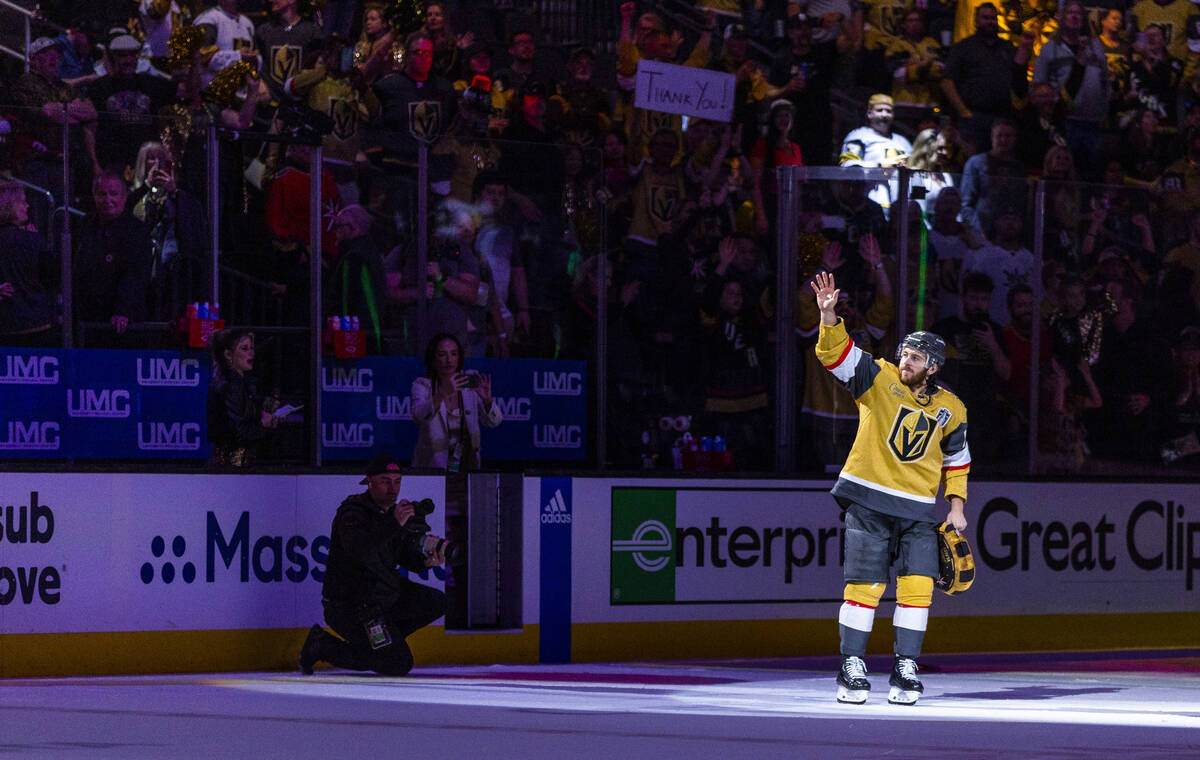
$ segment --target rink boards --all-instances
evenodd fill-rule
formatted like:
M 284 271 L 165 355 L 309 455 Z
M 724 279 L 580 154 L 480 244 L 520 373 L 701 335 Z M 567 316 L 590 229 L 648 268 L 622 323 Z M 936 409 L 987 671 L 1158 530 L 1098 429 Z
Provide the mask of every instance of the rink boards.
M 306 628 L 319 619 L 330 518 L 343 497 L 360 490 L 357 477 L 324 475 L 266 476 L 4 473 L 0 483 L 0 676 L 239 670 L 292 667 Z M 512 630 L 448 632 L 436 624 L 410 638 L 419 663 L 557 662 L 652 658 L 793 656 L 837 651 L 836 613 L 841 594 L 841 520 L 827 481 L 525 477 L 520 575 L 503 581 L 521 585 L 521 627 Z M 1200 510 L 1190 500 L 1196 489 L 1182 484 L 980 483 L 971 484 L 968 515 L 978 577 L 972 590 L 956 598 L 936 593 L 926 651 L 956 652 L 1195 647 L 1200 626 Z M 443 501 L 440 477 L 407 475 L 400 496 Z M 877 617 L 871 651 L 889 649 L 891 604 L 885 601 Z M 440 568 L 421 581 L 444 586 Z M 440 532 L 441 509 L 430 520 Z

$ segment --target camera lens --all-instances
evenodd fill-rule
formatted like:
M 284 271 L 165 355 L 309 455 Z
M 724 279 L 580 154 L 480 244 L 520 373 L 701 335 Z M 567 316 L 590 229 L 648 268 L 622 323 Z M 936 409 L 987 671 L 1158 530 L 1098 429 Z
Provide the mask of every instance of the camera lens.
M 417 502 L 414 506 L 414 514 L 423 517 L 427 516 L 435 510 L 435 506 L 432 499 L 426 498 Z
M 452 541 L 447 540 L 443 542 L 443 548 L 446 564 L 452 566 L 460 566 L 466 563 L 466 553 L 460 545 Z

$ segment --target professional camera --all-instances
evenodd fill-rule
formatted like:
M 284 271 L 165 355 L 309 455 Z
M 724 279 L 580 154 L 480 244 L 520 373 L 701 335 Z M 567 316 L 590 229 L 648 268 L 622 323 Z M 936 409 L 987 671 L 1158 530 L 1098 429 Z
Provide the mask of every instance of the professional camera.
M 430 556 L 440 549 L 443 550 L 447 565 L 458 566 L 466 563 L 466 553 L 460 545 L 452 541 L 430 535 L 431 527 L 425 518 L 435 510 L 435 504 L 431 499 L 426 498 L 414 503 L 414 515 L 402 526 L 413 534 L 421 537 L 421 549 L 423 554 Z

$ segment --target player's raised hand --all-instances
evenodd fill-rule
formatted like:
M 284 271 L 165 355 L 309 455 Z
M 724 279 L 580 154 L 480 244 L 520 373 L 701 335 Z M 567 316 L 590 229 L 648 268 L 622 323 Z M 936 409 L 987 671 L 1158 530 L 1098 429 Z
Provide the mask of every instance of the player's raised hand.
M 821 313 L 821 323 L 827 325 L 836 325 L 836 319 L 835 309 L 840 291 L 836 288 L 833 273 L 818 272 L 810 284 L 815 294 L 818 307 Z

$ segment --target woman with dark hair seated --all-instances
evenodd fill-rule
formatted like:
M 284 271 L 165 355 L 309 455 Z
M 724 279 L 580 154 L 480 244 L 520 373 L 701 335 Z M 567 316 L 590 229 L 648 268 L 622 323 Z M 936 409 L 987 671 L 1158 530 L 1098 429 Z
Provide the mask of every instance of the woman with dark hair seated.
M 279 424 L 280 418 L 273 413 L 278 404 L 275 398 L 264 398 L 259 391 L 257 379 L 252 374 L 255 356 L 254 333 L 246 328 L 229 328 L 215 332 L 210 338 L 209 345 L 213 358 L 212 379 L 207 398 L 208 439 L 212 447 L 209 465 L 220 467 L 245 467 L 253 463 L 261 444 Z

